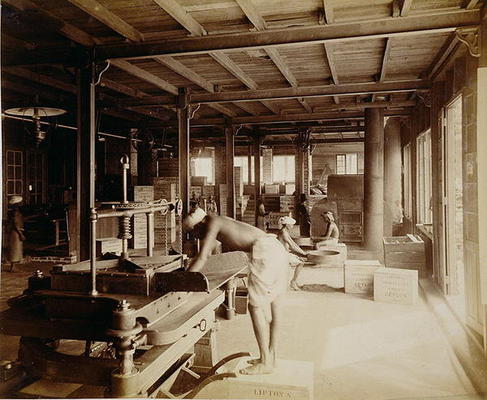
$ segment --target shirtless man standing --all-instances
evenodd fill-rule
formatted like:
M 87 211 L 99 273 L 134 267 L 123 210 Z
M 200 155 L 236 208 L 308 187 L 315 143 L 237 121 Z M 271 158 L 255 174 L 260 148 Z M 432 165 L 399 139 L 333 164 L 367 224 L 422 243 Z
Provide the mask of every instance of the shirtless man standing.
M 239 372 L 248 375 L 267 374 L 272 373 L 275 364 L 277 340 L 281 315 L 281 300 L 287 289 L 288 277 L 288 254 L 283 246 L 274 235 L 269 235 L 254 226 L 226 217 L 214 215 L 209 217 L 202 209 L 198 208 L 184 219 L 183 227 L 186 232 L 192 231 L 195 237 L 204 240 L 199 253 L 191 262 L 188 271 L 200 271 L 207 261 L 216 240 L 221 242 L 224 251 L 242 251 L 251 253 L 251 261 L 248 286 L 249 298 L 249 308 L 255 335 L 260 351 L 260 358 L 251 361 L 250 366 Z

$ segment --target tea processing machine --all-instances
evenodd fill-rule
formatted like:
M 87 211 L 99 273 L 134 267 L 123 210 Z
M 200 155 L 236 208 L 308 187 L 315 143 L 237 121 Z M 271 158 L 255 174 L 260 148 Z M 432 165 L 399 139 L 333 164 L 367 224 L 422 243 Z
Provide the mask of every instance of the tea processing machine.
M 31 277 L 23 294 L 9 300 L 9 309 L 0 314 L 0 333 L 7 335 L 20 336 L 19 362 L 29 377 L 104 387 L 106 397 L 143 397 L 156 396 L 159 390 L 181 370 L 190 366 L 194 355 L 193 346 L 213 329 L 215 322 L 215 311 L 221 304 L 225 305 L 228 317 L 233 314 L 234 278 L 246 270 L 249 258 L 242 252 L 232 252 L 211 256 L 202 272 L 185 272 L 186 255 L 153 255 L 153 213 L 179 212 L 181 203 L 161 201 L 147 203 L 121 202 L 91 212 L 91 260 L 53 267 L 49 277 L 39 273 Z M 123 245 L 121 257 L 109 259 L 95 258 L 97 220 L 117 216 Z M 130 219 L 137 214 L 146 214 L 148 230 L 146 256 L 129 257 L 127 242 L 130 231 Z M 82 352 L 63 352 L 61 342 L 81 341 Z

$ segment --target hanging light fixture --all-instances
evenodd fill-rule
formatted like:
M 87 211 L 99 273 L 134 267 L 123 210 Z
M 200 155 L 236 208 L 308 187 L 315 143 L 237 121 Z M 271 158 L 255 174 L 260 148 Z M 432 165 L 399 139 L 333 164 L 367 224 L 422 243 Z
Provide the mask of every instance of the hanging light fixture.
M 32 106 L 28 107 L 11 108 L 4 111 L 6 114 L 21 117 L 23 118 L 28 117 L 32 118 L 34 125 L 33 132 L 26 128 L 27 131 L 33 134 L 37 146 L 44 141 L 49 130 L 51 125 L 47 123 L 47 129 L 43 130 L 43 125 L 41 122 L 41 118 L 45 118 L 49 120 L 49 118 L 61 115 L 67 111 L 59 108 L 46 107 L 38 106 Z

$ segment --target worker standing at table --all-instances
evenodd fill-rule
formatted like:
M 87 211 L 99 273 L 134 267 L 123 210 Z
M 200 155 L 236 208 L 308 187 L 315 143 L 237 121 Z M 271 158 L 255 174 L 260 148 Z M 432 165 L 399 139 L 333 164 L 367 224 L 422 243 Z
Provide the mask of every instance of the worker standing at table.
M 251 261 L 248 286 L 249 300 L 249 308 L 254 330 L 261 357 L 249 363 L 253 364 L 239 372 L 248 375 L 271 374 L 275 366 L 277 342 L 281 319 L 281 305 L 283 296 L 287 290 L 288 278 L 288 254 L 284 247 L 277 239 L 275 235 L 269 235 L 254 226 L 226 217 L 218 216 L 208 216 L 202 209 L 197 208 L 184 219 L 183 227 L 186 232 L 192 232 L 196 238 L 204 240 L 200 251 L 190 264 L 188 271 L 199 271 L 203 268 L 211 253 L 215 240 L 221 241 L 224 251 L 243 251 L 251 253 Z

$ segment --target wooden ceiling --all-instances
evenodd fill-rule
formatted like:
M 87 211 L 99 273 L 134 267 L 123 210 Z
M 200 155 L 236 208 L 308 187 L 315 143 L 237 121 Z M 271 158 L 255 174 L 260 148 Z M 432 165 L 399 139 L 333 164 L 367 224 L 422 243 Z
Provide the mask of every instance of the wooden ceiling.
M 99 107 L 114 118 L 128 120 L 130 124 L 157 127 L 174 127 L 176 122 L 175 105 L 179 88 L 188 88 L 195 112 L 191 125 L 203 127 L 211 133 L 216 125 L 222 125 L 230 120 L 235 124 L 260 126 L 261 130 L 298 129 L 306 122 L 320 129 L 330 121 L 342 120 L 342 128 L 363 117 L 365 107 L 386 107 L 386 115 L 406 115 L 428 89 L 432 78 L 445 58 L 445 49 L 451 51 L 460 44 L 455 35 L 455 30 L 473 31 L 478 27 L 482 2 L 478 0 L 264 0 L 2 0 L 2 91 L 9 107 L 20 101 L 34 87 L 53 103 L 74 102 L 76 89 L 73 73 L 77 60 L 88 60 L 90 55 L 100 64 L 110 59 L 110 65 L 98 88 Z

